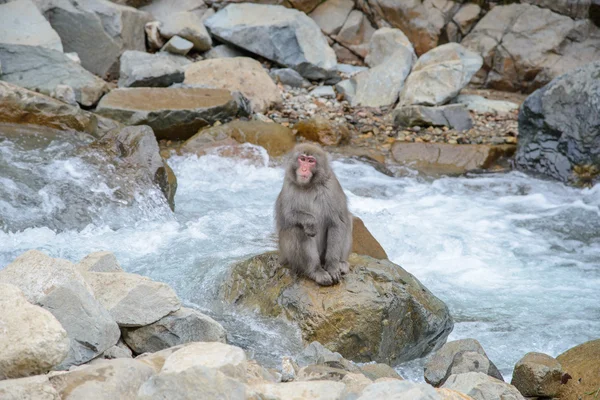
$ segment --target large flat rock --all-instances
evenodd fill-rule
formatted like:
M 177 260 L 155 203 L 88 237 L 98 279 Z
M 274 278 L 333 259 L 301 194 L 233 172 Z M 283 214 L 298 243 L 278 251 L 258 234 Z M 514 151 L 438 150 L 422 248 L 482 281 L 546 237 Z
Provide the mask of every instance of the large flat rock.
M 7 44 L 14 44 L 44 47 L 62 52 L 63 48 L 60 37 L 40 12 L 31 0 L 19 0 L 9 2 L 5 4 L 0 4 L 0 42 Z
M 186 88 L 129 88 L 114 90 L 102 98 L 96 110 L 98 114 L 114 119 L 128 125 L 149 125 L 154 131 L 158 139 L 187 139 L 196 133 L 199 128 L 236 116 L 238 112 L 238 103 L 229 91 L 218 89 Z

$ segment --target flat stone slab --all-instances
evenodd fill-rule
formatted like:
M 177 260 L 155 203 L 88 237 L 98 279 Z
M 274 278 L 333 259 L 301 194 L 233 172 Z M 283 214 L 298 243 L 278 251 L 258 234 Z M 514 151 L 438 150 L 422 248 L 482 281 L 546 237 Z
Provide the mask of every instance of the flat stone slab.
M 184 88 L 128 88 L 114 90 L 102 98 L 96 110 L 98 114 L 114 119 L 128 125 L 147 125 L 152 127 L 158 139 L 187 139 L 194 135 L 200 128 L 237 115 L 238 111 L 238 103 L 229 91 L 220 89 Z

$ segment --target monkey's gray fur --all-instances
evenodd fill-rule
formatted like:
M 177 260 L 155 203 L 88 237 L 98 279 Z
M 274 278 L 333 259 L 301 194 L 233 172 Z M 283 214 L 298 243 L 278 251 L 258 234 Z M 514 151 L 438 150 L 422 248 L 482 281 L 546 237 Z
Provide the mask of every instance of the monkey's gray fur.
M 283 186 L 276 202 L 276 221 L 279 240 L 280 260 L 282 264 L 287 264 L 297 273 L 308 277 L 320 285 L 328 286 L 339 282 L 341 276 L 349 271 L 348 257 L 352 246 L 352 217 L 347 206 L 347 199 L 338 180 L 331 169 L 325 152 L 318 146 L 307 144 L 299 144 L 294 148 L 286 162 L 286 171 Z M 302 155 L 315 157 L 316 166 L 311 179 L 306 183 L 300 182 L 298 178 L 299 159 Z

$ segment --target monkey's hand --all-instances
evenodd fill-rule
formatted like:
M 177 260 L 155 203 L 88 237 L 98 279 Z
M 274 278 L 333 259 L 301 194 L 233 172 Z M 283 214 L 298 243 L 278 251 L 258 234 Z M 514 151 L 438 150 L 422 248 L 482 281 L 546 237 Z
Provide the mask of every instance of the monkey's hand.
M 304 232 L 307 236 L 312 237 L 316 236 L 316 224 L 312 222 L 306 222 L 302 224 L 302 228 Z
M 326 262 L 325 267 L 324 269 L 328 272 L 331 277 L 333 281 L 333 283 L 337 283 L 341 280 L 342 272 L 342 267 L 339 262 L 335 261 L 333 262 Z

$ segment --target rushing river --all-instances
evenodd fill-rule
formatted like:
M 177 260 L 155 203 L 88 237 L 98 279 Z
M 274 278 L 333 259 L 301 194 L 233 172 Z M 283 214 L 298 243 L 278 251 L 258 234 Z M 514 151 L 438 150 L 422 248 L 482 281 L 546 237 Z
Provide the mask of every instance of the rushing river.
M 539 180 L 520 173 L 478 175 L 456 178 L 424 179 L 415 174 L 402 178 L 391 178 L 364 164 L 339 159 L 332 164 L 349 198 L 351 211 L 360 216 L 394 262 L 402 265 L 448 305 L 457 324 L 449 340 L 471 337 L 478 339 L 505 376 L 509 376 L 516 361 L 528 351 L 539 351 L 555 356 L 577 344 L 600 337 L 600 186 L 590 189 L 573 189 L 558 183 Z M 169 160 L 179 180 L 174 215 L 155 189 L 141 187 L 129 204 L 118 197 L 115 181 L 103 177 L 100 167 L 85 162 L 73 151 L 86 141 L 58 138 L 43 152 L 6 137 L 0 140 L 0 269 L 21 253 L 34 248 L 75 262 L 94 250 L 112 250 L 126 270 L 171 284 L 187 306 L 196 307 L 223 323 L 230 333 L 229 341 L 244 347 L 265 364 L 278 365 L 281 355 L 294 354 L 301 348 L 298 330 L 284 322 L 264 320 L 254 315 L 232 311 L 215 300 L 216 289 L 231 263 L 274 248 L 273 205 L 284 177 L 281 168 L 268 166 L 268 158 L 262 149 L 263 165 L 258 166 L 214 155 L 174 157 Z M 422 379 L 422 365 L 418 361 L 398 368 L 409 379 Z

